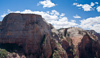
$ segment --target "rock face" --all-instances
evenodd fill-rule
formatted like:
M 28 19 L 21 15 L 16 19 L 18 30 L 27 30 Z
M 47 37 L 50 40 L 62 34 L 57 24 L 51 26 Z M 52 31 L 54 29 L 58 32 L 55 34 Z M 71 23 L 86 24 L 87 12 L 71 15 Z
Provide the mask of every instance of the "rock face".
M 44 58 L 44 57 L 48 58 L 52 57 L 52 53 L 53 53 L 56 48 L 56 46 L 55 48 L 53 47 L 50 46 L 52 46 L 51 44 L 51 40 L 53 37 L 51 35 L 51 25 L 45 22 L 45 21 L 40 15 L 30 14 L 24 14 L 16 13 L 12 13 L 10 14 L 9 14 L 5 17 L 4 18 L 0 27 L 0 38 L 1 48 L 5 48 L 6 49 L 10 52 L 15 52 L 20 53 L 26 55 L 27 58 Z M 53 41 L 55 42 L 55 46 L 56 45 L 56 43 L 54 39 Z M 54 48 L 54 51 L 53 49 L 52 48 Z M 7 47 L 8 46 L 10 47 Z
M 2 22 L 0 20 L 0 30 L 2 27 L 1 26 Z
M 10 14 L 9 14 L 3 19 L 2 23 L 1 27 L 2 25 L 2 28 L 0 34 L 1 34 L 0 37 L 0 42 L 4 44 L 7 43 L 14 43 L 20 45 L 18 46 L 22 46 L 23 51 L 21 52 L 23 52 L 27 55 L 29 55 L 34 54 L 30 57 L 34 56 L 32 57 L 36 57 L 40 56 L 41 50 L 41 45 L 43 40 L 46 35 L 46 34 L 50 34 L 50 28 L 48 24 L 44 21 L 40 15 L 28 14 L 22 14 L 16 13 L 18 14 L 12 13 Z M 49 57 L 52 55 L 50 53 L 50 56 L 47 55 L 47 57 Z M 52 51 L 50 51 L 51 52 L 52 54 Z M 30 58 L 29 56 L 28 58 Z
M 60 34 L 62 34 L 64 39 L 65 38 L 66 38 L 66 42 L 67 43 L 61 42 L 65 44 L 62 44 L 64 47 L 66 51 L 68 48 L 68 44 L 69 42 L 70 49 L 72 52 L 72 54 L 70 54 L 75 56 L 72 58 L 96 58 L 94 57 L 99 58 L 100 58 L 100 46 L 99 48 L 100 44 L 99 41 L 96 37 L 98 36 L 94 36 L 94 37 L 86 31 L 80 28 L 74 27 L 70 27 L 72 28 L 68 28 L 59 30 Z M 67 53 L 68 55 L 70 51 L 67 51 Z
M 0 21 L 0 26 L 2 22 L 3 21 Z
M 92 37 L 96 37 L 96 39 L 100 40 L 100 34 L 96 32 L 93 30 L 85 30 L 90 34 L 91 34 Z
M 0 24 L 0 48 L 5 49 L 9 52 L 10 56 L 8 57 L 13 58 L 14 58 L 12 52 L 15 52 L 17 56 L 15 57 L 18 58 L 93 58 L 97 57 L 95 58 L 100 58 L 100 43 L 97 37 L 98 36 L 95 36 L 91 35 L 91 33 L 84 30 L 80 28 L 73 27 L 69 28 L 64 28 L 57 30 L 50 24 L 47 23 L 40 15 L 32 14 L 25 14 L 15 13 L 11 13 L 7 15 Z

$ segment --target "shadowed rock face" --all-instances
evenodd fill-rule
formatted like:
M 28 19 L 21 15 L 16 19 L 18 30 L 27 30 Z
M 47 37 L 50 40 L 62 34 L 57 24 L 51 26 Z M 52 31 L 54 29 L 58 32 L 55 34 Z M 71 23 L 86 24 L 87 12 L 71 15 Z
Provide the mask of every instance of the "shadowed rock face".
M 93 36 L 92 33 L 86 31 L 80 28 L 73 27 L 69 28 L 64 28 L 57 30 L 50 24 L 47 23 L 40 15 L 32 14 L 25 14 L 15 13 L 11 13 L 7 15 L 0 24 L 0 48 L 5 49 L 10 52 L 15 52 L 17 56 L 15 57 L 34 58 L 93 58 L 97 57 L 95 58 L 100 58 L 100 43 L 97 37 L 98 36 Z M 12 53 L 8 53 L 10 54 L 9 58 L 13 57 L 13 55 Z M 24 55 L 26 56 L 23 56 Z
M 61 30 L 59 30 L 60 33 L 61 34 L 63 35 L 63 38 L 65 38 L 66 42 L 62 41 L 62 43 L 66 43 L 62 45 L 65 50 L 68 50 L 68 46 L 70 47 L 69 49 L 71 50 L 71 51 L 66 51 L 68 55 L 69 54 L 69 52 L 71 52 L 72 50 L 73 54 L 70 54 L 74 56 L 74 58 L 94 58 L 94 57 L 99 58 L 100 57 L 100 47 L 99 46 L 100 46 L 100 44 L 98 38 L 96 38 L 97 36 L 94 36 L 93 38 L 92 34 L 87 32 L 88 32 L 80 28 L 77 28 L 77 27 L 71 27 L 71 28 L 61 29 Z M 68 42 L 67 44 L 66 42 Z M 69 45 L 68 44 L 69 43 Z M 68 56 L 69 56 L 69 55 Z
M 2 20 L 1 22 L 0 20 L 0 30 L 1 28 Z
M 0 26 L 2 22 L 3 21 L 0 21 Z
M 50 34 L 50 28 L 48 24 L 44 21 L 40 15 L 28 14 L 22 14 L 16 13 L 18 14 L 12 13 L 10 14 L 9 14 L 3 19 L 2 23 L 1 27 L 2 25 L 2 28 L 0 34 L 1 34 L 0 37 L 0 43 L 15 43 L 21 46 L 23 46 L 24 51 L 22 52 L 25 52 L 26 55 L 33 54 L 35 54 L 32 56 L 37 56 L 35 57 L 39 56 L 39 55 L 41 52 L 41 48 L 42 40 L 44 39 L 44 35 L 47 34 L 51 35 Z
M 100 52 L 98 49 L 100 49 L 100 47 L 96 46 L 99 45 L 100 45 L 99 43 L 98 45 L 98 42 L 93 41 L 92 38 L 88 37 L 90 36 L 86 34 L 83 38 L 81 43 L 80 43 L 78 47 L 79 51 L 79 57 L 82 58 L 93 58 L 95 57 L 99 58 L 100 56 L 98 54 L 99 51 Z M 98 52 L 97 52 L 97 51 L 98 51 Z
M 11 51 L 14 52 L 23 54 L 28 58 L 45 58 L 43 57 L 48 58 L 53 57 L 53 55 L 55 48 L 57 51 L 57 47 L 54 47 L 57 46 L 56 41 L 53 39 L 51 38 L 53 38 L 51 34 L 52 34 L 51 32 L 51 28 L 53 28 L 50 24 L 46 23 L 44 19 L 39 15 L 31 14 L 25 14 L 15 13 L 11 13 L 9 14 L 5 17 L 4 18 L 1 25 L 0 26 L 0 42 L 1 48 L 7 49 L 10 53 Z M 64 53 L 61 51 L 63 54 L 62 53 L 63 56 L 61 56 L 60 55 L 60 54 L 59 53 L 59 58 L 64 56 L 63 53 L 64 55 Z M 17 50 L 16 47 L 20 48 L 21 51 Z M 9 46 L 8 50 L 7 47 L 7 46 Z M 67 58 L 67 55 L 66 57 L 67 53 L 66 55 L 65 53 L 66 58 Z M 55 46 L 53 46 L 54 44 Z

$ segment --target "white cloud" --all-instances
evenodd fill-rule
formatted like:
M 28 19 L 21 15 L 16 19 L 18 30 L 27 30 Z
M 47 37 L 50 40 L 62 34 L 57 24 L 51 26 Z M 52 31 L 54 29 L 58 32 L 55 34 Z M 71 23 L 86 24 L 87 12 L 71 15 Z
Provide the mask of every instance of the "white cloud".
M 52 10 L 51 15 L 59 15 L 59 12 L 55 11 L 57 10 Z
M 85 11 L 92 11 L 93 9 L 94 4 L 95 5 L 92 1 L 90 5 L 89 4 L 85 4 L 73 3 L 73 5 L 74 5 L 81 8 Z
M 71 22 L 75 23 L 77 21 L 75 20 L 71 20 Z
M 97 9 L 98 12 L 100 12 L 100 6 L 98 6 Z
M 1 17 L 5 17 L 6 15 L 7 14 L 3 14 L 2 16 L 1 14 Z
M 77 4 L 79 5 L 75 5 L 78 7 L 84 6 L 81 4 Z
M 85 10 L 83 11 L 91 11 L 92 7 L 90 5 L 86 4 L 85 4 L 81 7 Z
M 68 18 L 66 17 L 64 17 L 58 20 L 61 22 L 69 21 L 68 20 Z
M 52 0 L 43 0 L 45 1 L 40 1 L 37 5 L 37 6 L 42 5 L 43 5 L 43 8 L 47 7 L 48 8 L 54 7 L 56 5 L 52 2 L 50 1 Z
M 76 15 L 72 17 L 76 18 L 82 18 L 76 14 Z
M 14 11 L 8 10 L 8 13 L 17 13 L 28 14 L 26 13 L 37 14 L 42 15 L 43 18 L 49 23 L 53 24 L 56 29 L 63 28 L 71 27 L 76 26 L 77 26 L 79 25 L 75 23 L 75 20 L 68 21 L 68 18 L 64 15 L 66 14 L 62 13 L 61 14 L 57 11 L 55 10 L 43 12 L 44 11 L 33 11 L 29 10 L 19 11 Z
M 62 12 L 60 16 L 61 16 L 61 17 L 66 15 L 63 13 Z
M 65 20 L 60 21 L 62 20 L 57 20 L 59 21 L 54 21 L 50 22 L 55 25 L 53 26 L 58 29 L 61 28 L 74 27 L 79 25 L 74 22 L 70 22 Z M 63 18 L 62 17 L 62 19 L 63 19 Z
M 100 29 L 99 31 L 100 27 L 100 16 L 96 16 L 98 17 L 92 17 L 79 21 L 81 22 L 80 27 L 84 28 L 85 29 L 91 29 L 95 30 L 95 31 L 100 33 Z
M 73 5 L 77 5 L 79 3 L 73 3 Z
M 46 12 L 43 12 L 43 11 L 31 11 L 31 10 L 24 10 L 24 11 L 11 11 L 11 10 L 8 10 L 8 13 L 23 13 L 23 14 L 31 13 L 31 14 L 39 14 L 42 15 L 43 18 L 48 22 L 52 24 L 53 24 L 56 29 L 59 29 L 59 28 L 68 28 L 68 27 L 80 27 L 85 29 L 92 29 L 92 30 L 95 30 L 95 31 L 100 33 L 100 30 L 99 29 L 100 29 L 100 16 L 97 16 L 97 17 L 91 17 L 80 21 L 80 25 L 76 23 L 76 20 L 72 20 L 70 21 L 68 20 L 68 18 L 65 16 L 65 14 L 62 13 L 60 14 L 58 11 L 55 10 L 52 10 L 52 11 L 46 11 Z M 3 16 L 4 14 L 0 16 L 5 17 Z M 53 13 L 51 14 L 51 13 Z M 63 16 L 61 17 L 61 16 Z M 6 15 L 6 14 L 5 14 Z
M 91 29 L 93 30 L 97 30 L 95 31 L 100 33 L 100 24 L 96 24 L 94 25 L 93 26 Z
M 95 5 L 92 1 L 91 4 L 91 6 L 94 6 Z
M 100 4 L 97 2 L 95 2 L 95 4 Z

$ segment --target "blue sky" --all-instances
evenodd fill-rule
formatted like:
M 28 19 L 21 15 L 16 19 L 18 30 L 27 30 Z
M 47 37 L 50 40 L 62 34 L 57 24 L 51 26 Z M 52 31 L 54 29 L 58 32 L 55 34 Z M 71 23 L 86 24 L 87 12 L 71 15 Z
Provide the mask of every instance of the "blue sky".
M 100 1 L 98 0 L 0 0 L 0 21 L 2 21 L 4 16 L 8 14 L 9 13 L 13 13 L 11 12 L 18 13 L 27 13 L 38 14 L 42 15 L 43 19 L 44 17 L 46 21 L 54 25 L 54 27 L 58 29 L 60 28 L 75 27 L 79 27 L 85 29 L 92 29 L 99 33 L 100 33 L 100 29 L 99 31 L 100 27 Z

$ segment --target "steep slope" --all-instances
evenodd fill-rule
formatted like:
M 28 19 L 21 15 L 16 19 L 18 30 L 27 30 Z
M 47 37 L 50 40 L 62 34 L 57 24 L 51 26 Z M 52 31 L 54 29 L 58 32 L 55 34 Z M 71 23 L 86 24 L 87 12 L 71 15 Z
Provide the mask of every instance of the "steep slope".
M 2 22 L 3 21 L 0 21 L 0 26 Z
M 0 30 L 0 48 L 2 49 L 6 49 L 8 52 L 7 57 L 12 58 L 100 58 L 100 43 L 97 37 L 98 36 L 94 36 L 90 33 L 80 28 L 73 27 L 69 28 L 64 28 L 57 30 L 50 24 L 47 23 L 40 15 L 32 14 L 25 14 L 15 13 L 11 13 L 4 17 L 4 18 L 2 22 L 1 21 Z
M 55 47 L 56 45 L 57 46 L 57 40 L 56 43 L 52 36 L 51 29 L 51 25 L 45 22 L 45 21 L 40 15 L 30 14 L 25 14 L 15 13 L 11 13 L 9 14 L 5 17 L 4 18 L 2 22 L 0 30 L 1 30 L 0 35 L 0 44 L 1 42 L 0 46 L 1 44 L 0 48 L 6 49 L 7 51 L 11 52 L 15 52 L 19 54 L 24 55 L 28 58 L 45 58 L 43 57 L 48 58 L 53 57 L 53 54 L 54 52 L 57 53 L 58 51 L 55 51 L 57 52 L 53 51 L 56 49 L 56 50 L 59 48 Z M 59 51 L 60 52 L 62 52 L 63 54 L 62 54 L 63 56 L 60 56 L 59 54 L 59 57 L 63 57 L 64 56 L 63 51 Z M 66 52 L 65 55 L 66 57 L 64 58 L 67 58 L 67 56 Z M 52 47 L 52 45 L 55 45 L 55 46 Z M 53 44 L 52 42 L 53 40 Z
M 99 48 L 100 44 L 98 39 L 96 39 L 96 36 L 92 37 L 91 34 L 90 34 L 86 31 L 80 28 L 75 27 L 71 27 L 71 28 L 60 29 L 59 31 L 62 36 L 63 34 L 63 38 L 65 38 L 68 43 L 69 43 L 72 48 L 71 51 L 73 52 L 74 58 L 96 58 L 94 57 L 99 58 L 100 58 L 100 46 Z M 66 46 L 68 45 L 64 44 L 62 44 Z M 65 50 L 68 50 L 65 48 L 64 46 Z
M 97 39 L 100 40 L 100 34 L 96 32 L 93 30 L 85 30 L 90 34 L 91 34 L 92 37 L 96 37 L 97 35 Z

